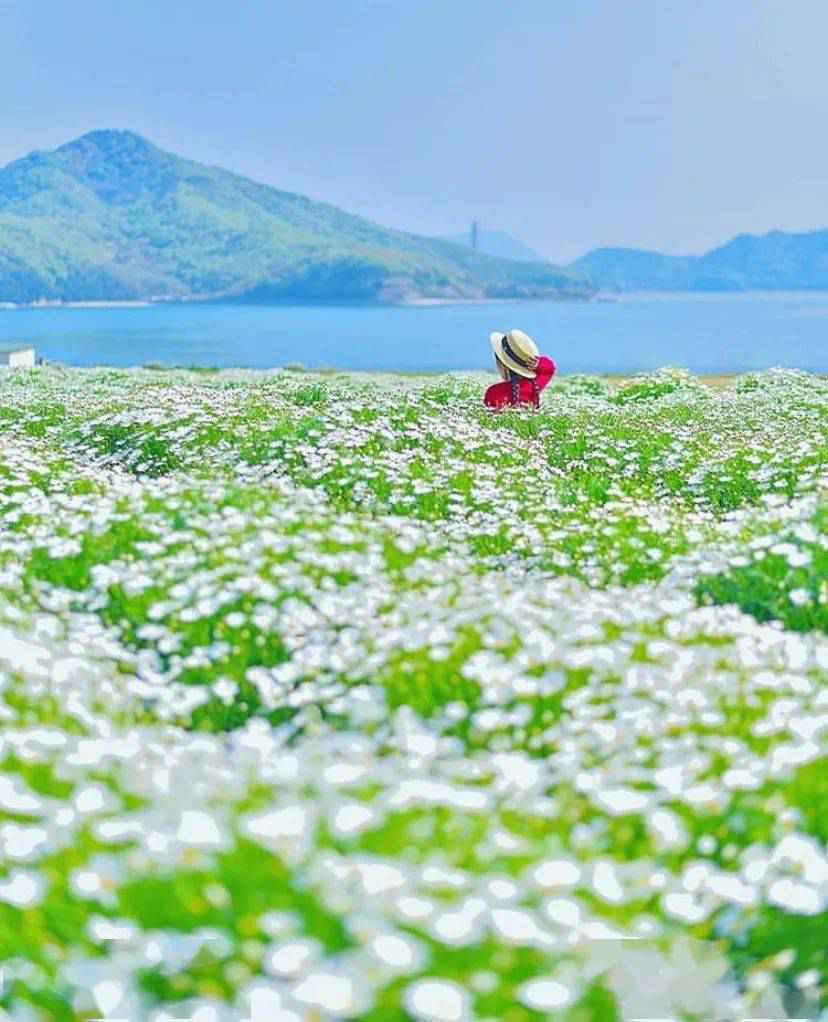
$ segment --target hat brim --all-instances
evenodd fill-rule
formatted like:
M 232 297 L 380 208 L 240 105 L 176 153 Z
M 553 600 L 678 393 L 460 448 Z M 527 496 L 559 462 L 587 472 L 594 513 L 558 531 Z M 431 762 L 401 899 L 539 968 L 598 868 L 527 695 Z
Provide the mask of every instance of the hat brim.
M 520 365 L 513 360 L 503 349 L 503 342 L 507 335 L 503 332 L 492 332 L 490 335 L 490 342 L 494 355 L 508 368 L 524 378 L 533 379 L 537 376 L 537 372 Z

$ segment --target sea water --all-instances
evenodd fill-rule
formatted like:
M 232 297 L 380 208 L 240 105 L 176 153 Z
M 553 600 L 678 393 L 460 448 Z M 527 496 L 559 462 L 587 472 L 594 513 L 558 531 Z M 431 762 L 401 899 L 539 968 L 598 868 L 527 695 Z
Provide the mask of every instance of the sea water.
M 532 335 L 564 372 L 630 373 L 673 364 L 701 373 L 740 372 L 778 365 L 828 373 L 828 293 L 749 294 L 636 296 L 586 302 L 504 302 L 397 307 L 260 307 L 212 304 L 157 305 L 125 308 L 49 308 L 0 310 L 0 342 L 23 341 L 35 344 L 38 354 L 51 361 L 80 366 L 136 366 L 152 362 L 166 365 L 267 368 L 299 362 L 307 368 L 330 367 L 358 370 L 443 371 L 487 368 L 492 366 L 488 332 L 518 327 Z

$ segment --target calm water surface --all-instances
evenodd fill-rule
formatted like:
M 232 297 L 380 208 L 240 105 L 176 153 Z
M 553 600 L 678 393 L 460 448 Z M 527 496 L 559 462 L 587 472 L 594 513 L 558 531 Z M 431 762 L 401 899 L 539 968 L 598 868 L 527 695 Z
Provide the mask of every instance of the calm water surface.
M 737 372 L 777 365 L 828 373 L 828 293 L 714 295 L 710 296 L 628 297 L 621 301 L 578 303 L 525 302 L 394 308 L 243 307 L 224 305 L 153 306 L 148 308 L 0 310 L 0 341 L 31 341 L 44 358 L 73 365 L 136 366 L 152 361 L 172 365 L 270 367 L 299 362 L 310 368 L 330 365 L 341 369 L 430 371 L 489 368 L 491 359 L 487 338 L 490 330 L 520 327 L 534 336 L 565 372 L 627 373 L 673 364 L 698 372 Z

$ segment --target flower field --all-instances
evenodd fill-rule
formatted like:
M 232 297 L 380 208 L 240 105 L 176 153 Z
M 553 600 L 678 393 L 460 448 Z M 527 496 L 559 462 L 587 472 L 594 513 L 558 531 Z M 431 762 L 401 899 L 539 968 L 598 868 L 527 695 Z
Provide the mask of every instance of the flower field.
M 0 1020 L 93 1020 L 457 1022 L 611 1022 L 630 1019 L 828 1018 L 828 380 L 781 369 L 742 377 L 717 390 L 673 369 L 619 383 L 574 376 L 551 385 L 540 412 L 486 413 L 479 378 L 42 369 L 5 373 L 0 387 Z

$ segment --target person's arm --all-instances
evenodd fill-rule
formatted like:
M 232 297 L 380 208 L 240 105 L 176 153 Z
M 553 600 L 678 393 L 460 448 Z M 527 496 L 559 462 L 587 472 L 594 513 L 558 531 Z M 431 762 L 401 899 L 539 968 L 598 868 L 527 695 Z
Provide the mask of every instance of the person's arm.
M 538 391 L 544 390 L 555 374 L 557 369 L 556 365 L 552 359 L 542 355 L 538 360 L 537 373 L 535 380 Z

